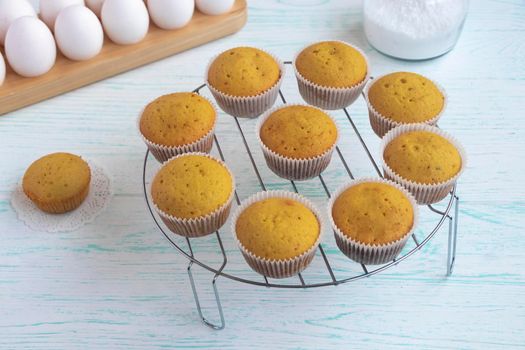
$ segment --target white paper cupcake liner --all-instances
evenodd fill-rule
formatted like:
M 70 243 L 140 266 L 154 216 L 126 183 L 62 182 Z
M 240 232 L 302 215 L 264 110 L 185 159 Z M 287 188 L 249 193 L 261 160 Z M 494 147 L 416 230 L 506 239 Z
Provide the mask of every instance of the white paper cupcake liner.
M 333 152 L 338 143 L 340 132 L 339 128 L 334 118 L 329 115 L 330 118 L 336 126 L 337 130 L 337 137 L 333 145 L 326 151 L 322 154 L 314 157 L 295 159 L 283 156 L 269 149 L 263 142 L 260 136 L 260 131 L 265 121 L 275 112 L 283 108 L 294 106 L 304 106 L 316 108 L 305 104 L 287 104 L 281 106 L 275 107 L 265 113 L 258 121 L 256 127 L 256 135 L 266 161 L 267 165 L 274 173 L 283 178 L 291 180 L 306 180 L 317 176 L 323 172 L 327 167 L 331 160 Z
M 373 130 L 377 136 L 382 137 L 389 131 L 394 128 L 401 125 L 417 124 L 421 124 L 436 125 L 438 121 L 444 113 L 447 107 L 448 101 L 448 97 L 445 90 L 437 83 L 435 81 L 431 80 L 433 84 L 437 87 L 444 97 L 444 104 L 442 110 L 434 117 L 426 121 L 418 123 L 404 123 L 393 120 L 384 116 L 375 109 L 371 103 L 369 99 L 369 91 L 373 84 L 383 77 L 387 74 L 371 79 L 364 89 L 364 94 L 366 102 L 368 107 L 370 124 Z
M 200 237 L 208 235 L 216 231 L 222 227 L 227 220 L 229 215 L 235 191 L 235 179 L 233 174 L 224 162 L 206 153 L 193 152 L 189 153 L 178 155 L 163 163 L 162 167 L 177 158 L 190 155 L 198 155 L 207 157 L 216 161 L 225 167 L 230 175 L 232 180 L 232 190 L 230 195 L 226 202 L 213 212 L 206 215 L 195 218 L 179 218 L 171 215 L 159 209 L 157 205 L 153 203 L 155 209 L 168 228 L 174 233 L 184 237 Z M 150 185 L 150 195 L 152 193 Z
M 385 178 L 391 179 L 408 189 L 416 199 L 419 205 L 426 205 L 438 202 L 445 198 L 449 193 L 466 167 L 467 161 L 467 156 L 465 151 L 461 144 L 451 135 L 436 127 L 424 124 L 405 124 L 397 127 L 389 131 L 382 139 L 380 149 L 383 169 Z M 426 131 L 434 133 L 443 137 L 453 144 L 460 154 L 462 164 L 459 172 L 449 180 L 435 184 L 423 184 L 414 182 L 404 178 L 392 170 L 387 164 L 384 158 L 384 152 L 387 145 L 398 136 L 411 131 Z
M 304 270 L 311 262 L 322 239 L 325 225 L 319 211 L 309 200 L 295 193 L 280 190 L 278 191 L 265 191 L 256 193 L 242 202 L 233 215 L 232 224 L 232 232 L 242 254 L 249 266 L 255 271 L 264 276 L 272 278 L 285 278 L 293 276 Z M 302 254 L 296 257 L 288 259 L 268 259 L 257 256 L 246 249 L 239 240 L 236 233 L 236 224 L 239 217 L 244 210 L 254 203 L 269 198 L 285 198 L 297 201 L 304 205 L 314 213 L 318 220 L 320 228 L 319 236 L 311 248 Z
M 406 189 L 392 181 L 378 178 L 362 178 L 351 182 L 343 186 L 336 191 L 329 201 L 328 208 L 329 211 L 328 216 L 334 232 L 336 243 L 342 253 L 354 261 L 367 265 L 375 265 L 387 263 L 397 257 L 414 231 L 418 224 L 419 216 L 418 207 L 415 199 Z M 357 241 L 347 236 L 339 229 L 334 221 L 332 213 L 332 209 L 335 202 L 340 195 L 349 188 L 365 182 L 385 183 L 399 189 L 408 199 L 412 205 L 414 216 L 413 224 L 411 230 L 399 239 L 393 242 L 385 244 L 368 244 Z
M 216 117 L 213 125 L 209 132 L 194 142 L 179 146 L 166 146 L 155 143 L 147 139 L 142 133 L 140 127 L 140 122 L 144 109 L 142 110 L 137 119 L 137 128 L 142 139 L 150 151 L 157 160 L 162 163 L 177 155 L 193 152 L 209 153 L 213 146 L 214 135 L 218 117 L 218 111 L 214 103 L 207 98 L 201 95 L 199 96 L 208 101 L 214 110 Z
M 299 91 L 304 100 L 309 104 L 316 106 L 323 109 L 332 110 L 345 108 L 352 104 L 359 97 L 370 77 L 370 65 L 367 57 L 362 50 L 346 42 L 338 40 L 322 40 L 325 41 L 334 41 L 342 43 L 352 47 L 362 54 L 367 64 L 367 72 L 365 78 L 360 82 L 351 87 L 339 88 L 322 86 L 312 82 L 305 78 L 298 70 L 296 66 L 296 61 L 299 54 L 307 48 L 316 43 L 311 43 L 303 47 L 296 55 L 293 62 L 294 69 L 297 80 Z
M 206 69 L 206 83 L 220 108 L 229 115 L 241 118 L 254 118 L 260 115 L 273 106 L 279 95 L 279 91 L 286 72 L 285 66 L 281 60 L 271 53 L 261 49 L 260 50 L 271 56 L 278 63 L 280 70 L 280 76 L 275 85 L 260 94 L 252 96 L 233 96 L 222 92 L 213 87 L 209 82 L 208 79 L 209 70 L 212 64 L 219 55 L 217 55 L 210 60 Z

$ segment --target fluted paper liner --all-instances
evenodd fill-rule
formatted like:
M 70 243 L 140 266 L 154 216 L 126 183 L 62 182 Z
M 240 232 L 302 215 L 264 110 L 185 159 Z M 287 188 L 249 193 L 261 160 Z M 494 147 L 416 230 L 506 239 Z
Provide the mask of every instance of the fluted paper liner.
M 213 146 L 214 136 L 218 118 L 218 111 L 214 103 L 206 97 L 198 95 L 209 102 L 215 112 L 215 120 L 211 129 L 202 137 L 190 143 L 179 146 L 168 146 L 155 143 L 147 139 L 142 133 L 140 127 L 140 121 L 145 108 L 142 110 L 137 119 L 137 129 L 143 141 L 156 159 L 161 163 L 165 162 L 175 156 L 187 153 L 196 152 L 209 153 Z
M 379 178 L 362 178 L 351 182 L 339 188 L 333 195 L 329 201 L 328 208 L 329 211 L 328 216 L 334 232 L 336 243 L 342 253 L 354 261 L 367 265 L 375 265 L 387 263 L 397 257 L 414 231 L 417 226 L 419 218 L 418 206 L 415 199 L 406 189 L 392 181 Z M 333 218 L 332 211 L 334 203 L 341 194 L 348 189 L 359 184 L 368 182 L 381 183 L 390 185 L 400 190 L 408 199 L 413 208 L 414 218 L 412 228 L 403 236 L 396 241 L 384 244 L 368 244 L 360 242 L 349 237 L 342 232 L 336 224 Z
M 445 198 L 450 192 L 467 165 L 467 156 L 465 150 L 457 140 L 453 136 L 434 126 L 423 124 L 405 124 L 397 127 L 389 131 L 382 139 L 380 148 L 384 177 L 390 179 L 402 185 L 410 191 L 420 205 L 426 205 L 438 202 Z M 398 136 L 411 131 L 426 131 L 434 133 L 443 137 L 453 144 L 460 154 L 462 164 L 458 173 L 450 179 L 446 181 L 434 184 L 424 184 L 415 182 L 404 178 L 395 172 L 389 167 L 384 158 L 384 152 L 387 145 Z
M 163 163 L 162 167 L 175 159 L 186 156 L 193 155 L 198 155 L 206 157 L 216 161 L 225 167 L 232 179 L 232 186 L 231 193 L 226 202 L 214 211 L 206 215 L 195 218 L 179 218 L 171 215 L 159 209 L 155 202 L 153 202 L 153 206 L 166 226 L 174 233 L 184 237 L 200 237 L 208 235 L 216 231 L 222 227 L 227 220 L 229 215 L 235 191 L 235 179 L 233 174 L 224 162 L 206 153 L 195 152 L 191 152 L 176 156 Z M 152 193 L 151 186 L 150 187 L 150 194 Z
M 59 202 L 53 203 L 45 203 L 32 198 L 32 200 L 39 209 L 47 213 L 54 214 L 61 214 L 69 212 L 79 207 L 84 201 L 88 195 L 90 188 L 89 182 L 88 185 L 83 191 L 68 199 Z
M 352 47 L 360 53 L 365 59 L 367 66 L 367 72 L 365 78 L 360 82 L 350 87 L 332 87 L 322 86 L 308 80 L 299 72 L 296 66 L 296 60 L 300 53 L 310 46 L 318 42 L 311 43 L 303 47 L 296 55 L 293 62 L 294 69 L 297 80 L 299 91 L 304 100 L 309 104 L 316 106 L 323 109 L 334 110 L 345 108 L 352 104 L 359 97 L 370 77 L 370 65 L 367 57 L 362 50 L 346 42 L 338 40 L 323 40 L 323 42 L 328 41 L 332 41 L 339 42 Z
M 229 115 L 241 118 L 255 118 L 263 113 L 273 106 L 279 95 L 280 87 L 284 78 L 286 69 L 282 61 L 271 53 L 261 49 L 258 49 L 270 55 L 278 64 L 280 71 L 280 76 L 277 82 L 269 89 L 257 95 L 251 96 L 233 96 L 222 92 L 213 87 L 209 82 L 208 79 L 209 70 L 212 64 L 219 55 L 217 55 L 210 60 L 206 69 L 206 85 L 210 90 L 220 108 Z
M 311 202 L 302 196 L 291 192 L 279 190 L 280 191 L 268 191 L 258 192 L 242 202 L 233 215 L 232 224 L 232 231 L 234 238 L 243 256 L 250 267 L 255 271 L 264 276 L 272 278 L 285 278 L 293 276 L 304 270 L 311 262 L 322 239 L 325 225 L 319 211 Z M 317 239 L 311 248 L 297 257 L 286 259 L 269 259 L 260 257 L 247 250 L 242 244 L 237 237 L 236 228 L 237 221 L 241 213 L 254 203 L 269 198 L 285 198 L 297 201 L 304 205 L 314 213 L 319 223 L 320 231 Z
M 268 166 L 274 173 L 283 178 L 291 180 L 306 180 L 317 176 L 325 170 L 331 161 L 332 155 L 339 139 L 340 131 L 334 118 L 329 115 L 329 117 L 336 126 L 337 132 L 337 137 L 333 145 L 321 155 L 309 158 L 301 158 L 295 159 L 278 154 L 267 147 L 262 140 L 260 136 L 260 131 L 266 120 L 275 112 L 281 109 L 292 106 L 303 106 L 317 108 L 304 104 L 287 104 L 278 107 L 274 107 L 263 115 L 258 121 L 256 127 L 256 132 L 257 138 Z M 322 112 L 326 114 L 323 110 Z
M 371 79 L 364 89 L 364 96 L 368 107 L 370 124 L 377 136 L 382 137 L 389 131 L 394 128 L 401 125 L 420 124 L 436 125 L 439 119 L 441 118 L 445 111 L 448 103 L 448 97 L 445 90 L 437 83 L 431 79 L 431 81 L 439 90 L 444 97 L 444 105 L 440 112 L 434 117 L 426 121 L 414 123 L 404 123 L 387 118 L 376 110 L 369 100 L 369 91 L 373 84 L 386 75 L 387 74 Z

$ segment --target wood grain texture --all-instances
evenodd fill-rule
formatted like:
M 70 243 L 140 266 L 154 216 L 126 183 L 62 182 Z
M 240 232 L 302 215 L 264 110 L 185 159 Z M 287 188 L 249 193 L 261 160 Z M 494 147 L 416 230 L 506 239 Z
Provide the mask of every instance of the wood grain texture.
M 235 35 L 4 116 L 0 120 L 0 349 L 158 349 L 169 348 L 264 349 L 524 349 L 525 340 L 525 243 L 523 239 L 525 212 L 523 113 L 525 109 L 525 4 L 520 0 L 474 0 L 460 42 L 452 52 L 434 61 L 406 62 L 382 56 L 368 45 L 361 29 L 361 0 L 250 0 L 248 26 Z M 421 252 L 389 271 L 362 281 L 336 287 L 304 291 L 277 290 L 252 287 L 223 279 L 218 279 L 228 327 L 219 333 L 200 325 L 185 271 L 187 263 L 154 228 L 142 198 L 141 169 L 145 148 L 135 130 L 136 115 L 147 102 L 166 92 L 188 90 L 200 85 L 208 58 L 224 49 L 239 45 L 258 45 L 290 60 L 297 49 L 309 42 L 328 38 L 347 40 L 364 49 L 370 59 L 374 76 L 396 70 L 411 70 L 438 80 L 449 93 L 450 105 L 440 125 L 459 138 L 469 153 L 469 167 L 460 181 L 461 213 L 457 263 L 453 277 L 445 278 L 446 230 L 442 230 Z M 72 233 L 53 234 L 31 231 L 18 221 L 9 203 L 14 186 L 33 159 L 53 151 L 77 152 L 105 166 L 114 179 L 115 197 L 96 222 Z M 231 118 L 221 114 L 219 131 L 229 165 L 236 173 L 242 199 L 259 188 Z M 340 111 L 333 114 L 344 130 L 340 145 L 357 176 L 373 175 L 373 169 Z M 369 127 L 365 102 L 359 99 L 349 110 L 376 156 L 380 142 Z M 209 273 L 194 269 L 206 312 L 215 319 Z M 335 262 L 337 275 L 358 270 L 358 266 L 341 257 L 327 234 L 328 256 Z M 227 269 L 253 277 L 226 234 L 225 244 L 231 258 Z M 210 263 L 219 263 L 215 241 L 212 236 L 199 243 L 199 254 Z M 322 189 L 317 181 L 300 183 L 301 190 L 319 205 L 324 201 Z M 327 171 L 331 189 L 344 181 L 339 163 L 334 162 Z M 283 89 L 291 102 L 301 102 L 290 71 Z M 289 188 L 286 182 L 263 170 L 262 176 L 275 188 Z M 242 121 L 252 147 L 257 147 L 253 138 L 254 121 Z M 318 258 L 304 278 L 316 281 L 320 265 Z M 259 150 L 255 152 L 256 161 L 262 165 L 264 161 Z M 432 220 L 423 219 L 422 231 Z
M 71 61 L 58 52 L 57 60 L 53 68 L 47 74 L 34 78 L 23 78 L 8 68 L 5 82 L 0 88 L 0 115 L 4 114 L 63 93 L 167 57 L 236 32 L 244 26 L 247 16 L 247 5 L 245 0 L 237 0 L 229 13 L 218 16 L 208 16 L 196 11 L 190 23 L 182 29 L 169 31 L 160 29 L 152 23 L 144 40 L 134 45 L 119 45 L 112 42 L 105 36 L 101 53 L 91 60 L 83 61 Z

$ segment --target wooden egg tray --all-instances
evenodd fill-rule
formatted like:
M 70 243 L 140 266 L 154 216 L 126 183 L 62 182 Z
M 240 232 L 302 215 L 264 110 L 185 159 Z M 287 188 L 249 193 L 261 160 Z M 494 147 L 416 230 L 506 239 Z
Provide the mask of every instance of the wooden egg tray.
M 0 88 L 0 115 L 4 114 L 115 75 L 175 54 L 234 33 L 243 27 L 247 19 L 247 5 L 246 0 L 237 0 L 229 13 L 218 16 L 208 16 L 196 11 L 190 23 L 183 28 L 171 31 L 159 29 L 151 22 L 149 31 L 144 40 L 137 44 L 125 46 L 118 45 L 105 38 L 101 53 L 92 59 L 85 61 L 72 61 L 57 52 L 57 59 L 53 68 L 47 73 L 41 76 L 33 78 L 25 78 L 18 75 L 9 68 L 6 60 L 7 69 L 5 82 Z

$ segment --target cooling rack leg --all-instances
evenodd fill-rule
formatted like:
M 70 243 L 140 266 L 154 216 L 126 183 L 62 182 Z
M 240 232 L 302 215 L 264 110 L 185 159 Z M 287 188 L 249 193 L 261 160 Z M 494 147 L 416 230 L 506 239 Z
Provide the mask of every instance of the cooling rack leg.
M 218 290 L 217 285 L 217 280 L 225 267 L 227 263 L 227 258 L 221 238 L 219 233 L 217 230 L 216 234 L 217 238 L 223 257 L 223 261 L 221 266 L 218 271 L 214 276 L 212 283 L 213 288 L 218 311 L 220 319 L 220 325 L 214 324 L 204 317 L 199 298 L 194 279 L 192 272 L 193 261 L 189 262 L 187 270 L 195 301 L 197 310 L 202 321 L 205 325 L 215 330 L 220 330 L 224 329 L 225 325 L 225 320 Z M 193 253 L 189 239 L 187 241 L 192 255 L 193 257 Z
M 458 225 L 459 213 L 459 197 L 456 195 L 454 195 L 454 217 L 449 216 L 449 230 L 448 243 L 447 266 L 447 276 L 451 276 L 452 274 L 456 258 L 457 236 Z
M 214 324 L 204 317 L 199 298 L 194 279 L 192 272 L 192 268 L 193 262 L 190 261 L 187 270 L 197 310 L 202 321 L 205 325 L 215 330 L 220 330 L 224 329 L 225 325 L 225 321 L 222 307 L 216 282 L 219 275 L 215 275 L 212 281 L 212 284 L 216 301 L 218 311 L 220 318 L 220 325 Z

